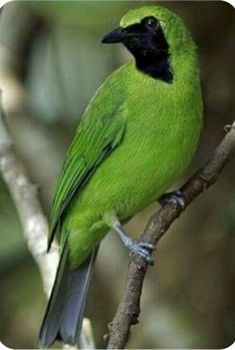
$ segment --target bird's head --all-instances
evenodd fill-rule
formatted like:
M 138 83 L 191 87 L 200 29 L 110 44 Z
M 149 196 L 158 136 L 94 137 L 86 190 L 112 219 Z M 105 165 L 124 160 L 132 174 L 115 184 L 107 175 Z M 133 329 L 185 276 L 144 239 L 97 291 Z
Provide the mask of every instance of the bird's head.
M 183 52 L 191 49 L 194 45 L 190 35 L 187 30 L 183 22 L 179 17 L 169 10 L 161 6 L 156 6 L 152 5 L 138 8 L 131 10 L 123 16 L 120 22 L 120 26 L 107 34 L 102 38 L 102 43 L 123 43 L 136 59 L 136 67 L 154 78 L 164 80 L 170 83 L 172 82 L 174 73 L 170 63 L 172 56 L 179 55 Z

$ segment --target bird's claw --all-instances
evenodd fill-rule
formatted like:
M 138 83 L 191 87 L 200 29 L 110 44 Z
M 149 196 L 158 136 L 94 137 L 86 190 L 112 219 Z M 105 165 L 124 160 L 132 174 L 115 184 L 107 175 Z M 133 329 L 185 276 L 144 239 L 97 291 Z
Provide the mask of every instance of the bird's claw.
M 171 204 L 175 206 L 180 206 L 183 210 L 185 207 L 185 200 L 183 194 L 180 192 L 182 191 L 176 191 L 168 193 L 162 195 L 159 200 L 159 203 L 162 205 L 167 204 Z
M 157 248 L 152 244 L 148 242 L 138 241 L 132 238 L 127 235 L 119 222 L 117 225 L 116 222 L 114 226 L 113 226 L 115 230 L 119 235 L 121 239 L 125 246 L 129 249 L 131 253 L 134 253 L 140 255 L 143 259 L 149 263 L 147 264 L 153 265 L 154 261 L 153 257 L 151 255 L 152 251 Z
M 132 253 L 140 255 L 144 260 L 148 262 L 149 265 L 153 265 L 154 263 L 154 259 L 151 255 L 152 250 L 156 249 L 156 248 L 153 244 L 145 242 L 139 242 L 132 239 L 131 240 L 129 243 L 129 248 L 131 252 Z
M 153 251 L 151 250 L 156 250 L 156 246 L 153 244 L 141 241 L 139 243 L 140 246 L 147 249 Z

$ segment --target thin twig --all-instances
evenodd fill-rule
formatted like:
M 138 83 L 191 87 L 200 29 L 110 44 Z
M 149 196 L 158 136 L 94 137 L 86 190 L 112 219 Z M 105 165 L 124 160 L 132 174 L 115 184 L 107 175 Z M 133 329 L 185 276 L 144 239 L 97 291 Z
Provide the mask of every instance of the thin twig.
M 148 265 L 140 256 L 130 256 L 127 278 L 118 308 L 113 320 L 109 325 L 109 332 L 106 337 L 108 341 L 107 349 L 120 349 L 124 348 L 128 340 L 130 332 L 130 327 L 138 322 L 138 318 L 140 313 L 140 301 L 143 284 Z M 230 128 L 226 128 L 227 133 L 206 164 L 180 189 L 184 197 L 185 203 L 185 207 L 192 203 L 194 199 L 207 189 L 214 184 L 223 168 L 235 152 L 235 120 Z M 170 204 L 166 204 L 155 213 L 150 219 L 140 240 L 145 241 L 157 245 L 160 239 L 166 232 L 170 226 L 180 215 L 183 211 L 182 207 Z
M 19 215 L 22 226 L 25 239 L 29 249 L 39 268 L 45 293 L 48 298 L 54 280 L 59 257 L 58 251 L 58 247 L 55 242 L 49 254 L 45 254 L 47 245 L 48 223 L 46 216 L 44 214 L 39 200 L 37 187 L 33 184 L 28 176 L 24 167 L 20 161 L 15 151 L 11 137 L 6 127 L 2 110 L 0 112 L 0 171 L 10 193 Z
M 38 190 L 37 186 L 33 184 L 29 177 L 25 168 L 19 159 L 14 147 L 12 138 L 6 126 L 4 115 L 0 103 L 0 172 L 5 182 L 13 200 L 19 216 L 23 230 L 24 235 L 28 248 L 34 259 L 39 269 L 45 294 L 49 297 L 54 281 L 55 276 L 59 259 L 59 246 L 54 242 L 49 253 L 46 253 L 47 247 L 48 225 L 48 221 L 43 211 L 39 198 Z M 95 349 L 92 331 L 91 324 L 89 319 L 84 319 L 81 335 L 80 346 L 83 349 Z

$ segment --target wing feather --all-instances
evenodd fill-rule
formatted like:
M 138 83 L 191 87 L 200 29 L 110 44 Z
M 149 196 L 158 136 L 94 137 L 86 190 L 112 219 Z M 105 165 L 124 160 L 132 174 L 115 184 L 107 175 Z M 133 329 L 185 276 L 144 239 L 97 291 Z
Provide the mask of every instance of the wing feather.
M 93 99 L 85 112 L 77 129 L 73 140 L 67 154 L 59 180 L 53 202 L 50 221 L 50 225 L 48 245 L 49 250 L 55 234 L 59 223 L 63 214 L 74 195 L 79 193 L 94 173 L 98 167 L 113 151 L 120 143 L 124 134 L 126 124 L 125 109 L 120 100 L 120 94 L 115 93 L 111 90 L 106 81 L 106 86 L 99 90 L 97 94 Z

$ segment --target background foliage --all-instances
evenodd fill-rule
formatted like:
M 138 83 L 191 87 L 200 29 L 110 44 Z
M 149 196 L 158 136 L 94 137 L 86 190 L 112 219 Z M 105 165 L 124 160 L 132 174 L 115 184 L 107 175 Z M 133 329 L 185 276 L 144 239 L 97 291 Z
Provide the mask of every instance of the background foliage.
M 128 9 L 148 3 L 140 1 L 83 1 L 71 2 L 45 1 L 26 2 L 20 1 L 7 4 L 0 14 L 0 86 L 3 91 L 3 101 L 11 131 L 16 141 L 18 152 L 25 162 L 34 181 L 39 184 L 44 208 L 48 214 L 56 180 L 74 129 L 84 108 L 96 89 L 107 76 L 130 57 L 122 46 L 104 46 L 100 44 L 100 39 L 104 33 L 118 25 L 119 19 Z M 156 264 L 148 273 L 144 289 L 140 324 L 134 327 L 129 347 L 158 348 L 223 348 L 234 342 L 235 316 L 235 281 L 234 277 L 235 255 L 235 189 L 234 185 L 235 169 L 233 160 L 226 168 L 217 184 L 206 195 L 202 195 L 186 212 L 161 241 L 156 256 Z M 235 44 L 234 37 L 235 23 L 234 10 L 228 3 L 217 1 L 159 2 L 182 17 L 189 28 L 199 48 L 205 111 L 205 125 L 198 153 L 185 177 L 190 174 L 204 162 L 223 135 L 222 127 L 234 119 L 235 112 L 234 87 L 235 65 Z M 37 269 L 27 250 L 16 213 L 6 188 L 0 178 L 0 340 L 11 348 L 34 348 L 38 330 L 46 303 Z M 115 235 L 111 232 L 103 242 L 98 259 L 90 293 L 87 314 L 92 320 L 98 348 L 105 346 L 102 336 L 117 307 L 126 270 L 127 252 Z M 138 234 L 142 231 L 150 214 L 159 204 L 154 204 L 131 220 L 127 227 L 129 232 Z

